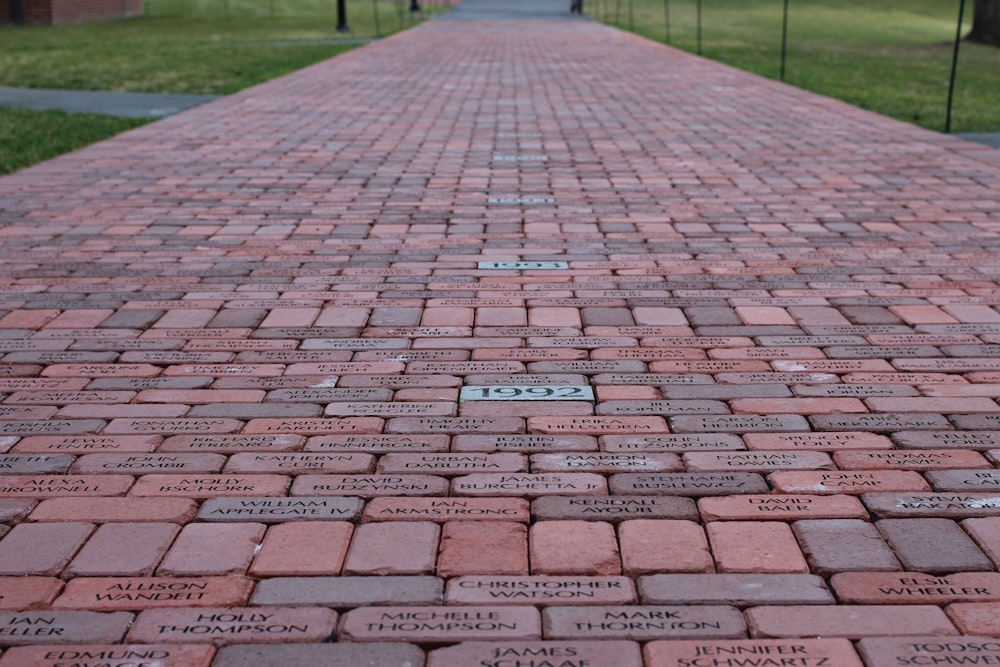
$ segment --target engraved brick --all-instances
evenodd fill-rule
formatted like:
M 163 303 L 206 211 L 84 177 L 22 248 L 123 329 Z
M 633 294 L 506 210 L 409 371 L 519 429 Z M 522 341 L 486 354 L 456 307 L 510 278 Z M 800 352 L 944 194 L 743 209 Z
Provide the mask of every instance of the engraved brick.
M 990 462 L 977 452 L 953 450 L 919 450 L 874 451 L 857 450 L 834 453 L 834 460 L 841 470 L 909 470 L 924 471 L 944 469 L 991 468 Z
M 849 604 L 924 604 L 943 605 L 953 602 L 1000 602 L 1000 574 L 993 572 L 968 573 L 964 572 L 936 576 L 919 572 L 841 572 L 831 577 L 831 584 L 841 602 Z
M 800 415 L 791 415 L 774 414 L 766 416 L 742 415 L 696 416 L 688 415 L 670 417 L 671 430 L 676 433 L 694 433 L 717 432 L 735 433 L 756 432 L 794 432 L 811 430 L 807 421 Z
M 452 446 L 452 452 L 509 452 L 532 453 L 569 452 L 579 453 L 598 450 L 598 440 L 595 436 L 581 435 L 544 435 L 538 434 L 488 435 L 460 434 L 455 436 Z
M 930 487 L 920 473 L 912 471 L 882 470 L 872 471 L 849 470 L 851 471 L 816 471 L 775 472 L 767 477 L 776 492 L 787 494 L 846 495 L 860 495 L 865 493 L 881 491 L 929 491 Z
M 242 643 L 265 644 L 327 641 L 333 634 L 338 616 L 334 610 L 318 607 L 230 607 L 224 608 L 170 609 L 153 609 L 140 612 L 125 640 L 146 643 L 210 643 L 216 646 Z
M 636 496 L 543 496 L 531 501 L 531 514 L 538 520 L 580 520 L 616 522 L 632 519 L 661 519 L 696 520 L 700 517 L 693 499 L 676 497 Z
M 622 453 L 574 453 L 570 454 L 536 454 L 531 456 L 531 469 L 535 472 L 560 472 L 585 471 L 601 473 L 620 472 L 671 472 L 683 470 L 680 459 L 676 454 Z
M 704 521 L 752 521 L 756 520 L 785 521 L 804 519 L 868 519 L 868 513 L 857 498 L 847 496 L 793 495 L 767 494 L 769 495 L 743 495 L 701 498 L 698 502 L 699 510 Z
M 933 661 L 943 664 L 967 662 L 970 657 L 976 661 L 991 661 L 1000 660 L 1000 645 L 994 638 L 987 636 L 931 636 L 885 637 L 862 638 L 857 645 L 859 652 L 869 667 L 887 667 Z M 962 621 L 955 612 L 957 605 L 948 609 L 953 621 L 964 632 Z M 992 609 L 989 614 L 996 614 Z M 982 605 L 987 608 L 993 605 Z M 971 607 L 979 605 L 967 605 Z
M 245 604 L 253 587 L 253 581 L 242 577 L 217 577 L 178 578 L 174 577 L 82 577 L 71 580 L 52 606 L 57 609 L 85 609 L 111 611 L 118 610 L 139 610 L 156 607 L 189 607 L 240 606 Z
M 450 482 L 444 477 L 425 475 L 319 475 L 307 474 L 296 477 L 292 484 L 290 496 L 351 496 L 365 498 L 372 498 L 380 496 L 442 496 L 447 494 Z
M 893 443 L 888 437 L 864 432 L 828 432 L 826 433 L 796 433 L 778 434 L 748 433 L 743 436 L 747 449 L 753 451 L 764 450 L 808 451 L 831 452 L 858 449 L 893 449 Z
M 372 472 L 375 466 L 375 457 L 369 454 L 349 453 L 259 453 L 241 452 L 229 457 L 224 469 L 225 473 L 274 473 L 295 475 L 305 473 L 328 472 L 332 473 L 359 474 Z
M 86 454 L 80 457 L 72 467 L 72 473 L 81 475 L 111 473 L 119 473 L 140 475 L 159 472 L 180 473 L 210 473 L 220 471 L 226 461 L 225 457 L 217 454 L 106 454 Z
M 603 435 L 615 433 L 665 433 L 669 432 L 664 417 L 580 417 L 532 417 L 528 419 L 528 432 L 535 434 L 558 434 L 562 433 L 592 435 Z
M 424 473 L 445 476 L 454 476 L 477 472 L 487 472 L 496 473 L 507 472 L 514 473 L 527 471 L 527 460 L 524 455 L 512 453 L 489 454 L 483 453 L 454 454 L 449 453 L 416 454 L 402 453 L 388 453 L 379 458 L 378 474 L 407 474 Z
M 490 574 L 486 575 L 457 577 L 449 580 L 446 590 L 445 601 L 450 604 L 530 604 L 545 605 L 556 603 L 561 605 L 576 604 L 586 605 L 615 604 L 628 604 L 636 602 L 635 586 L 628 577 L 615 576 L 508 576 Z
M 173 475 L 150 474 L 140 477 L 129 494 L 136 497 L 164 496 L 178 496 L 192 498 L 205 498 L 241 496 L 283 496 L 288 486 L 289 478 L 282 475 L 253 474 L 247 475 L 224 474 L 219 473 L 214 475 L 181 474 Z
M 1000 516 L 1000 502 L 995 493 L 978 492 L 944 493 L 931 492 L 917 493 L 895 492 L 874 493 L 862 494 L 862 500 L 871 513 L 880 519 L 891 518 L 945 518 L 960 519 L 981 517 Z
M 450 643 L 473 640 L 531 640 L 541 638 L 541 623 L 538 611 L 534 607 L 514 606 L 480 606 L 436 607 L 375 607 L 352 610 L 343 615 L 337 637 L 347 642 L 386 640 L 431 644 Z
M 115 643 L 121 640 L 133 619 L 133 614 L 124 612 L 102 613 L 91 611 L 20 611 L 18 612 L 0 612 L 0 646 L 99 643 Z M 5 653 L 4 662 L 8 659 Z
M 792 640 L 770 639 L 753 639 L 749 640 L 679 640 L 655 641 L 648 643 L 644 649 L 646 667 L 681 667 L 703 663 L 708 664 L 728 664 L 724 661 L 736 659 L 773 661 L 779 664 L 832 665 L 839 667 L 862 667 L 862 663 L 850 642 L 845 639 L 798 639 Z
M 554 473 L 540 474 L 518 473 L 473 473 L 473 474 L 455 478 L 452 482 L 452 492 L 458 496 L 518 496 L 530 498 L 546 495 L 604 495 L 607 491 L 607 485 L 603 476 L 593 473 Z
M 739 472 L 704 472 L 702 473 L 663 473 L 657 474 L 625 473 L 612 475 L 609 480 L 609 489 L 612 494 L 620 494 L 700 496 L 710 496 L 734 494 L 767 493 L 769 488 L 763 477 L 759 473 Z
M 57 648 L 50 645 L 34 646 L 21 646 L 8 649 L 0 663 L 4 667 L 60 667 L 67 664 L 66 660 L 85 660 L 91 657 L 98 659 L 120 659 L 119 656 L 127 656 L 139 660 L 157 660 L 158 667 L 210 667 L 215 648 L 207 645 L 173 645 L 153 644 L 133 645 L 72 643 Z
M 769 451 L 758 451 L 756 452 L 690 452 L 683 455 L 685 466 L 690 472 L 741 470 L 755 472 L 767 472 L 777 470 L 803 470 L 832 469 L 834 465 L 829 455 L 823 452 Z
M 680 453 L 698 451 L 714 451 L 745 450 L 743 440 L 737 435 L 718 433 L 709 434 L 668 434 L 644 435 L 602 436 L 600 439 L 602 451 L 614 453 L 621 452 L 667 452 Z
M 521 498 L 399 498 L 387 497 L 371 499 L 366 505 L 362 519 L 363 522 L 387 521 L 426 521 L 443 522 L 459 520 L 464 521 L 513 521 L 527 524 L 530 519 L 528 501 Z
M 427 667 L 452 667 L 456 665 L 480 665 L 494 663 L 500 657 L 521 662 L 539 659 L 550 664 L 575 663 L 589 667 L 642 667 L 642 657 L 637 643 L 628 641 L 586 641 L 548 640 L 529 642 L 519 641 L 497 642 L 464 642 L 459 645 L 433 650 L 428 655 Z
M 648 640 L 668 638 L 701 638 L 705 639 L 746 637 L 746 626 L 742 616 L 737 609 L 727 606 L 621 606 L 551 606 L 543 609 L 543 620 L 546 637 L 561 639 L 621 639 Z

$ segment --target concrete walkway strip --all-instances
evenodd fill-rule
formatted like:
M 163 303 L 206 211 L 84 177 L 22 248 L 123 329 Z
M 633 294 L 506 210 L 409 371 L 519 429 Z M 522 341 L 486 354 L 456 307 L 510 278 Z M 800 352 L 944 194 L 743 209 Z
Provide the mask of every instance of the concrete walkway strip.
M 58 110 L 75 113 L 90 113 L 133 118 L 158 118 L 172 115 L 216 99 L 214 95 L 191 95 L 67 90 L 0 87 L 0 106 L 27 108 L 39 110 Z

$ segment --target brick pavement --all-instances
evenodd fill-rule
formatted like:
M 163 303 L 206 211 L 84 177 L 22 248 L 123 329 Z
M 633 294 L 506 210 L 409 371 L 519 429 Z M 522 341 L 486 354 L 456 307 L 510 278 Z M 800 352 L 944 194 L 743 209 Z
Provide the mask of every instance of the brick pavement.
M 434 22 L 331 61 L 0 180 L 0 371 L 0 667 L 155 663 L 168 667 L 323 664 L 661 667 L 985 664 L 1000 663 L 1000 404 L 1000 153 L 898 123 L 585 22 Z

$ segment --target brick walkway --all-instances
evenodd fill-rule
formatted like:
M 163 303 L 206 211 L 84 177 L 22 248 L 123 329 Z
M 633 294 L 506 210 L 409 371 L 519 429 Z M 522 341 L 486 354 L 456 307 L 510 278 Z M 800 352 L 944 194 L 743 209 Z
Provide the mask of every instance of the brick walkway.
M 166 667 L 349 666 L 638 667 L 873 667 L 1000 663 L 1000 541 L 1000 210 L 1000 152 L 910 127 L 584 22 L 495 23 L 436 21 L 332 61 L 0 180 L 0 362 L 0 647 L 0 667 L 128 664 Z

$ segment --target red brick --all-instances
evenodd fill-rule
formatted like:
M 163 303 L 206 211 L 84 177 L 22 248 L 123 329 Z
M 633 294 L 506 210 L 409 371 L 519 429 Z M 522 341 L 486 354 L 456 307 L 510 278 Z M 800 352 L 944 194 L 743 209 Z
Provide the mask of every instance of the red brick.
M 68 522 L 55 523 L 21 524 L 14 527 L 0 542 L 0 575 L 22 576 L 27 575 L 59 575 L 95 529 L 94 525 L 88 523 Z
M 744 522 L 714 522 L 707 524 L 706 530 L 718 572 L 775 573 L 809 573 L 809 567 L 788 525 L 783 523 L 762 521 Z
M 265 534 L 265 525 L 258 523 L 221 524 L 193 523 L 184 527 L 162 560 L 156 572 L 159 576 L 204 576 L 238 574 L 245 574 Z
M 846 496 L 799 495 L 768 494 L 770 495 L 745 495 L 703 498 L 698 501 L 699 510 L 704 521 L 730 521 L 777 520 L 786 521 L 802 519 L 868 519 L 868 512 L 857 498 Z
M 782 661 L 793 661 L 785 664 L 826 664 L 841 667 L 864 667 L 850 641 L 843 639 L 808 639 L 802 640 L 754 639 L 750 640 L 688 640 L 652 641 L 644 647 L 645 667 L 682 667 L 691 665 L 720 663 L 724 665 L 726 660 L 735 659 Z
M 550 604 L 555 600 L 561 605 L 577 604 L 588 605 L 619 604 L 631 604 L 636 602 L 635 587 L 629 578 L 618 576 L 524 576 L 483 575 L 457 577 L 449 580 L 445 596 L 446 604 Z
M 454 667 L 458 665 L 481 665 L 495 663 L 499 656 L 505 656 L 515 660 L 519 657 L 528 658 L 538 657 L 551 664 L 566 663 L 584 665 L 588 667 L 642 667 L 642 657 L 637 643 L 628 641 L 567 641 L 549 640 L 529 642 L 518 641 L 496 642 L 463 642 L 459 645 L 433 650 L 428 654 L 427 667 Z
M 0 577 L 0 610 L 24 610 L 47 609 L 62 590 L 63 582 L 55 577 L 30 576 L 14 576 L 10 577 Z
M 614 529 L 612 524 L 601 522 L 567 521 L 547 521 L 534 524 L 529 532 L 529 550 L 532 574 L 561 575 L 587 574 L 594 575 L 610 575 L 621 574 L 622 564 Z
M 650 640 L 668 638 L 741 638 L 746 636 L 746 627 L 743 617 L 737 609 L 727 606 L 548 606 L 543 611 L 544 630 L 547 637 L 559 639 L 623 639 Z
M 257 496 L 283 496 L 290 480 L 287 476 L 280 475 L 260 474 L 230 474 L 219 473 L 212 475 L 201 474 L 177 475 L 153 474 L 140 476 L 129 495 L 140 497 L 170 497 L 203 498 Z
M 1000 561 L 1000 518 L 991 517 L 987 518 L 979 518 L 967 519 L 961 522 L 961 526 L 972 538 L 980 549 L 996 564 Z
M 982 636 L 961 637 L 949 636 L 912 636 L 902 637 L 863 638 L 856 644 L 868 667 L 887 667 L 905 664 L 917 664 L 924 661 L 945 664 L 953 661 L 958 664 L 967 661 L 972 653 L 975 661 L 986 661 L 995 660 L 1000 656 L 1000 647 L 993 638 Z
M 64 571 L 63 576 L 68 577 L 103 576 L 141 576 L 151 574 L 179 531 L 179 527 L 172 523 L 145 522 L 141 523 L 106 523 L 100 526 Z
M 185 498 L 94 498 L 49 498 L 39 503 L 29 516 L 29 520 L 35 522 L 80 521 L 95 523 L 128 522 L 166 522 L 182 524 L 192 520 L 198 508 L 196 501 Z
M 649 520 L 626 520 L 618 525 L 623 570 L 628 576 L 672 572 L 706 573 L 716 571 L 703 528 L 693 521 Z
M 134 478 L 128 475 L 20 475 L 0 476 L 0 491 L 6 498 L 36 498 L 122 496 L 133 484 Z
M 960 571 L 971 572 L 990 571 L 994 569 L 992 563 L 955 521 L 943 518 L 927 518 L 923 519 L 882 519 L 874 524 L 896 554 L 903 566 L 910 571 L 943 574 Z
M 942 636 L 957 635 L 957 631 L 940 608 L 926 605 L 901 606 L 869 605 L 842 605 L 838 606 L 764 606 L 752 608 L 745 613 L 752 637 L 824 637 L 833 636 L 855 639 L 867 637 L 921 635 Z
M 406 643 L 346 643 L 329 643 L 261 645 L 231 645 L 220 648 L 212 667 L 272 667 L 277 664 L 286 667 L 307 667 L 315 665 L 326 665 L 330 667 L 350 667 L 356 665 L 384 665 L 394 667 L 419 666 L 424 658 L 423 651 L 415 645 Z
M 128 634 L 126 641 L 157 643 L 162 642 L 190 643 L 195 640 L 211 643 L 216 646 L 240 643 L 262 644 L 300 642 L 320 642 L 328 640 L 332 636 L 339 617 L 334 610 L 318 607 L 228 607 L 222 608 L 156 609 L 141 611 Z
M 133 619 L 133 615 L 125 612 L 101 613 L 90 611 L 53 611 L 0 612 L 0 646 L 23 645 L 34 645 L 102 643 L 115 643 L 121 640 Z
M 440 537 L 440 526 L 430 522 L 403 522 L 399 523 L 370 523 L 359 526 L 355 531 L 343 568 L 343 575 L 408 575 L 429 574 L 434 572 Z M 406 545 L 406 549 L 400 549 L 398 545 Z
M 858 495 L 875 491 L 929 491 L 930 487 L 920 473 L 913 471 L 879 470 L 871 471 L 852 470 L 848 471 L 816 471 L 774 472 L 767 477 L 776 492 L 785 494 L 850 495 Z
M 902 570 L 900 563 L 872 524 L 861 520 L 842 519 L 838 520 L 810 520 L 796 521 L 791 527 L 813 572 L 826 576 L 845 571 L 889 571 Z
M 433 521 L 438 522 L 457 521 L 496 521 L 528 523 L 530 518 L 528 500 L 517 498 L 373 498 L 366 504 L 362 522 L 381 521 Z
M 729 604 L 741 607 L 751 607 L 759 605 L 834 604 L 834 598 L 821 577 L 808 574 L 722 574 L 658 574 L 639 577 L 638 584 L 641 599 L 644 604 L 664 604 L 705 605 Z
M 962 634 L 969 635 L 979 635 L 996 638 L 1000 634 L 1000 603 L 994 602 L 962 602 L 952 604 L 947 607 L 946 611 L 950 619 Z M 991 650 L 997 650 L 996 646 Z
M 443 580 L 429 576 L 337 576 L 333 577 L 275 577 L 258 582 L 251 600 L 252 605 L 321 606 L 337 608 L 396 605 L 424 605 L 441 604 L 444 587 Z
M 253 581 L 242 576 L 184 578 L 172 577 L 100 577 L 94 578 L 82 577 L 71 580 L 52 606 L 56 609 L 88 609 L 105 611 L 126 610 L 139 610 L 156 607 L 189 607 L 240 606 L 245 604 L 253 587 Z
M 443 524 L 437 564 L 437 575 L 443 577 L 451 577 L 472 574 L 519 575 L 528 573 L 528 531 L 526 526 L 520 523 L 506 522 L 453 521 Z
M 137 656 L 147 656 L 158 661 L 157 667 L 207 667 L 211 664 L 215 649 L 207 645 L 173 645 L 153 644 L 131 645 L 103 644 L 85 644 L 75 643 L 59 647 L 47 646 L 22 646 L 9 649 L 0 660 L 0 667 L 60 667 L 67 664 L 66 660 L 86 659 L 86 655 L 107 655 L 112 656 L 133 654 Z
M 841 602 L 852 604 L 928 604 L 943 605 L 952 602 L 1000 602 L 1000 574 L 993 572 L 970 573 L 958 572 L 953 574 L 936 576 L 915 572 L 840 572 L 831 577 L 831 584 Z M 973 634 L 983 632 L 977 629 Z
M 870 451 L 859 450 L 834 453 L 834 461 L 841 470 L 915 470 L 919 471 L 945 469 L 990 468 L 989 462 L 978 452 L 954 450 L 922 450 Z
M 279 524 L 270 527 L 250 568 L 250 574 L 257 577 L 280 576 L 335 575 L 340 573 L 354 529 L 351 523 L 314 521 L 316 522 L 296 522 Z
M 474 640 L 531 640 L 541 638 L 541 624 L 538 610 L 532 607 L 515 606 L 499 607 L 477 606 L 447 607 L 391 607 L 374 607 L 351 610 L 342 617 L 338 631 L 338 640 L 349 642 L 391 641 L 414 642 L 436 644 Z

